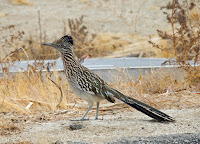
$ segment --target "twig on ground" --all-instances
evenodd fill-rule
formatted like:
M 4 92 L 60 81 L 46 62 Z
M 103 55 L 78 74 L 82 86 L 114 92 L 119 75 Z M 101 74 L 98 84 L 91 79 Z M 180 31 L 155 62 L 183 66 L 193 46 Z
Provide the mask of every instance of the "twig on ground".
M 60 91 L 61 95 L 60 100 L 56 107 L 57 107 L 57 110 L 59 108 L 63 98 L 63 94 L 62 89 L 59 85 L 48 77 L 46 76 L 51 82 L 55 84 L 55 85 Z

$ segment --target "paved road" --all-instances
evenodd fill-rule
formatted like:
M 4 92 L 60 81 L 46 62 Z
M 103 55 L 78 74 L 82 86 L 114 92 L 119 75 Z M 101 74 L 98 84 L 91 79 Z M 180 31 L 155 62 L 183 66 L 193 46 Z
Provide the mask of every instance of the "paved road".
M 194 134 L 179 134 L 171 135 L 167 135 L 152 137 L 146 137 L 148 138 L 141 137 L 137 139 L 139 140 L 133 140 L 132 142 L 131 138 L 122 138 L 122 139 L 112 143 L 113 144 L 200 144 L 200 133 L 196 133 Z
M 131 137 L 123 138 L 115 142 L 108 142 L 108 144 L 200 144 L 200 133 L 195 133 L 197 134 L 180 134 L 170 135 L 166 135 L 153 137 L 149 137 L 143 138 L 145 137 L 139 137 L 138 140 L 131 140 Z M 76 142 L 68 142 L 68 144 L 86 144 L 88 143 Z M 61 141 L 57 141 L 56 144 L 60 144 L 62 143 Z

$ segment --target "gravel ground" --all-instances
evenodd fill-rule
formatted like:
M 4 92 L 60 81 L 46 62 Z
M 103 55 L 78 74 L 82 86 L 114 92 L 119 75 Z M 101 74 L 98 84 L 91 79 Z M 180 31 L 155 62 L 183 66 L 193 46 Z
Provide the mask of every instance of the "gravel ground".
M 161 123 L 153 120 L 145 115 L 141 113 L 136 111 L 130 112 L 122 112 L 114 115 L 110 115 L 100 116 L 104 120 L 94 120 L 94 117 L 91 117 L 90 120 L 81 122 L 68 120 L 51 121 L 44 123 L 40 123 L 26 124 L 23 131 L 9 136 L 0 136 L 1 143 L 25 142 L 26 141 L 33 143 L 53 143 L 57 142 L 68 143 L 151 143 L 174 143 L 178 142 L 182 143 L 198 143 L 200 138 L 200 112 L 198 107 L 197 109 L 167 110 L 163 110 L 163 111 L 176 119 L 176 122 L 172 123 Z M 62 116 L 67 118 L 67 113 Z M 75 117 L 71 118 L 69 119 L 75 119 Z
M 148 138 L 141 137 L 137 139 L 139 140 L 135 140 L 131 141 L 131 137 L 127 138 L 124 138 L 116 142 L 111 143 L 114 144 L 131 144 L 129 143 L 136 144 L 162 144 L 160 143 L 165 144 L 199 144 L 200 142 L 200 133 L 196 133 L 198 134 L 181 134 L 167 135 L 152 137 L 146 137 Z

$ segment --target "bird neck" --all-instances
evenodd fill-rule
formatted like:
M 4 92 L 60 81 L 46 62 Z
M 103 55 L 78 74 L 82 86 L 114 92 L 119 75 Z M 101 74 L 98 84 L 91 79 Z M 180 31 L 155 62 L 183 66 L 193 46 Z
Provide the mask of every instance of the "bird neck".
M 72 50 L 67 50 L 69 51 L 62 52 L 62 57 L 65 69 L 67 69 L 72 66 L 76 63 L 77 63 L 76 58 L 75 60 L 74 55 Z

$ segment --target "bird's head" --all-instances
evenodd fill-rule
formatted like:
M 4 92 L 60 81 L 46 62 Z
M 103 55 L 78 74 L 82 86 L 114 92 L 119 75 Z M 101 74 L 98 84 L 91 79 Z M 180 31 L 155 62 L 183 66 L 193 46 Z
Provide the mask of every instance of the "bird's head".
M 52 47 L 56 49 L 62 53 L 68 52 L 70 51 L 71 53 L 73 46 L 73 38 L 71 36 L 67 35 L 64 36 L 57 40 L 52 43 L 43 43 L 43 45 L 51 46 Z

